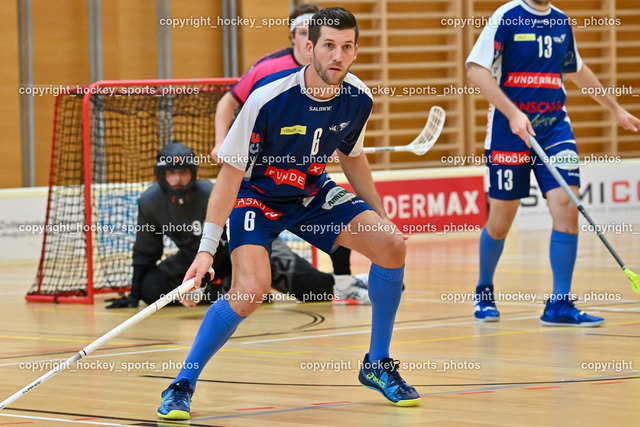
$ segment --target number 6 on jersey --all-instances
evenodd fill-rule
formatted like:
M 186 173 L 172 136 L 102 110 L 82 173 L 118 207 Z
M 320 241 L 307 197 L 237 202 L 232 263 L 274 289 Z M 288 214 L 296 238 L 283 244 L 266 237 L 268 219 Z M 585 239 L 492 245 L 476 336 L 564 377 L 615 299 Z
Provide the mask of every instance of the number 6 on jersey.
M 316 155 L 319 151 L 320 138 L 322 134 L 322 128 L 317 128 L 314 132 L 312 146 L 310 155 L 311 154 L 312 156 Z

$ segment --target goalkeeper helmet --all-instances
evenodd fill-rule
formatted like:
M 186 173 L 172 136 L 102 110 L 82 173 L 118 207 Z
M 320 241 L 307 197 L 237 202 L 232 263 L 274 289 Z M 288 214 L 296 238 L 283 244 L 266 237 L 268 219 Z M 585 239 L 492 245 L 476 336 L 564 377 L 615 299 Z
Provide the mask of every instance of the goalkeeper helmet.
M 183 204 L 188 202 L 190 198 L 190 193 L 194 186 L 197 174 L 198 164 L 194 151 L 185 145 L 176 141 L 163 147 L 158 153 L 157 158 L 157 162 L 154 168 L 157 181 L 164 193 L 170 197 L 172 203 L 176 203 Z M 174 188 L 167 182 L 166 175 L 166 171 L 171 170 L 183 170 L 187 169 L 191 171 L 191 180 L 186 186 L 179 188 Z

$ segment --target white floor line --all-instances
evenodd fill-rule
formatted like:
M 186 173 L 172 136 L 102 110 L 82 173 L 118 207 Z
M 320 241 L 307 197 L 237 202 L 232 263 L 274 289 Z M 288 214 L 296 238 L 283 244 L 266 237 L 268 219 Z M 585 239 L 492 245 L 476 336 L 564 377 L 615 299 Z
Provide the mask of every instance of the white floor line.
M 320 338 L 351 335 L 362 334 L 369 334 L 370 330 L 369 329 L 362 331 L 346 332 L 317 335 L 311 335 L 296 337 L 283 338 L 263 340 L 258 340 L 241 342 L 238 344 L 249 344 L 262 343 L 286 341 Z M 460 322 L 413 326 L 399 327 L 394 328 L 394 331 L 420 329 L 433 328 L 437 327 L 456 326 L 475 324 L 479 323 L 475 320 Z M 538 319 L 540 316 L 528 316 L 524 317 L 501 319 L 501 322 L 508 321 Z

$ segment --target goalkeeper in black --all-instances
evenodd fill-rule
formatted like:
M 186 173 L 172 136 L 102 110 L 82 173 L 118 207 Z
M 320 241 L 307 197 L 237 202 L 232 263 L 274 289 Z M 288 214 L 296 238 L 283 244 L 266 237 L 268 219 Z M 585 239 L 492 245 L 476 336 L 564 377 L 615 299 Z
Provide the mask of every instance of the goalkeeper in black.
M 138 202 L 138 223 L 135 243 L 133 249 L 133 274 L 130 294 L 111 301 L 107 308 L 137 307 L 140 300 L 150 304 L 180 285 L 198 250 L 208 201 L 213 185 L 209 180 L 197 180 L 198 159 L 190 148 L 183 144 L 175 142 L 164 146 L 158 153 L 155 168 L 156 182 L 143 192 Z M 300 302 L 332 301 L 337 304 L 370 304 L 367 286 L 367 274 L 354 277 L 320 272 L 304 259 L 296 254 L 279 238 L 273 242 L 271 257 L 272 287 L 281 292 L 292 296 Z M 215 275 L 201 292 L 193 292 L 181 301 L 183 305 L 192 306 L 199 301 L 212 303 L 230 287 L 231 264 L 226 235 L 223 234 L 213 267 Z M 163 259 L 166 238 L 170 239 L 179 250 Z

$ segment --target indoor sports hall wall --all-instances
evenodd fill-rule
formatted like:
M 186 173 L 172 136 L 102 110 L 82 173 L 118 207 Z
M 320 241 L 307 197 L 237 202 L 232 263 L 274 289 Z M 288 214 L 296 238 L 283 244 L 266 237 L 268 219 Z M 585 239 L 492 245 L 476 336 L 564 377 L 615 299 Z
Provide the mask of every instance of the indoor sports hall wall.
M 51 89 L 63 86 L 88 85 L 90 77 L 88 10 L 88 0 L 32 0 L 33 80 L 35 86 L 50 91 L 40 96 L 33 96 L 35 115 L 34 125 L 35 129 L 36 185 L 41 186 L 48 183 L 54 104 Z M 157 16 L 155 0 L 102 0 L 103 79 L 158 79 Z M 0 1 L 0 48 L 2 52 L 0 88 L 0 128 L 3 134 L 0 149 L 3 166 L 0 170 L 0 188 L 22 187 L 22 154 L 20 136 L 20 71 L 18 13 L 17 0 Z M 172 78 L 223 77 L 222 26 L 214 29 L 201 25 L 170 28 L 172 65 Z M 245 27 L 238 27 L 240 41 L 239 68 L 243 70 L 262 54 L 286 46 L 288 29 L 281 25 L 247 33 Z M 170 0 L 170 16 L 176 18 L 208 18 L 214 26 L 221 15 L 221 0 Z M 284 17 L 289 15 L 289 0 L 237 0 L 238 11 L 246 10 L 265 17 Z
M 420 131 L 430 105 L 442 105 L 447 112 L 447 122 L 439 143 L 423 158 L 408 153 L 371 155 L 370 160 L 375 169 L 407 168 L 482 164 L 482 142 L 484 138 L 487 103 L 466 82 L 464 60 L 487 17 L 502 1 L 454 0 L 413 1 L 405 0 L 350 0 L 334 1 L 316 0 L 321 6 L 342 5 L 355 12 L 362 28 L 358 60 L 353 69 L 372 89 L 377 103 L 368 130 L 367 145 L 394 145 L 407 143 Z M 576 20 L 575 33 L 581 54 L 605 85 L 630 112 L 640 115 L 640 52 L 636 47 L 640 34 L 640 9 L 636 0 L 560 0 L 552 2 Z M 32 4 L 33 34 L 34 84 L 44 86 L 89 84 L 87 2 L 79 0 L 33 0 Z M 156 1 L 111 0 L 102 2 L 104 79 L 129 79 L 156 78 L 158 74 L 156 33 L 157 27 Z M 3 136 L 0 153 L 4 166 L 0 170 L 0 188 L 22 186 L 22 150 L 20 144 L 20 112 L 17 1 L 2 1 L 0 5 L 0 45 L 4 54 L 0 66 L 0 126 Z M 568 105 L 581 152 L 624 157 L 640 157 L 640 147 L 637 136 L 618 128 L 608 113 L 570 83 Z M 222 30 L 188 25 L 171 29 L 172 77 L 219 77 L 223 74 L 221 40 Z M 239 68 L 244 71 L 259 55 L 287 45 L 287 29 L 282 25 L 255 27 L 239 25 Z M 35 117 L 36 185 L 47 185 L 54 96 L 34 96 Z M 278 18 L 288 16 L 289 0 L 236 0 L 241 18 Z M 209 18 L 214 21 L 221 15 L 221 2 L 209 0 L 173 1 L 169 16 L 177 18 Z

